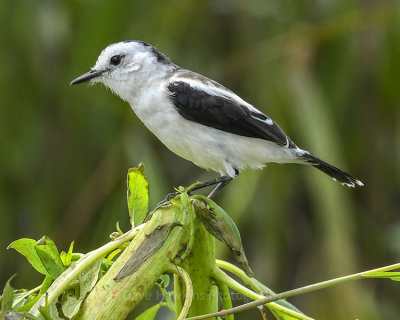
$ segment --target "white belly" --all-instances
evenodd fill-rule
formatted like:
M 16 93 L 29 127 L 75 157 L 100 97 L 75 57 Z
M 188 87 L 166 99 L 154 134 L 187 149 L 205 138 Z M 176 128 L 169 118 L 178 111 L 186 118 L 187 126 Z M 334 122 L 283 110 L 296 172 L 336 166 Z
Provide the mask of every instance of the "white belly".
M 235 168 L 240 170 L 247 167 L 256 168 L 261 168 L 268 162 L 275 162 L 282 163 L 295 161 L 292 153 L 287 149 L 267 140 L 244 137 L 219 130 L 199 124 L 185 119 L 177 112 L 172 104 L 168 99 L 163 101 L 155 97 L 146 97 L 146 99 L 142 99 L 135 104 L 131 103 L 132 108 L 145 125 L 156 135 L 158 139 L 172 151 L 181 157 L 190 161 L 200 167 L 218 172 L 221 174 L 235 175 Z

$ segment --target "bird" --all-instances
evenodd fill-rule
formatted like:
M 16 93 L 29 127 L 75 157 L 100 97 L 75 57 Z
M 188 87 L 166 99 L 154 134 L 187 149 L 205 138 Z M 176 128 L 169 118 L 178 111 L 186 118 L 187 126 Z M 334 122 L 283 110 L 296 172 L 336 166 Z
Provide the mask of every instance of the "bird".
M 270 162 L 306 164 L 318 169 L 342 184 L 350 187 L 363 186 L 362 182 L 351 175 L 296 145 L 274 120 L 258 109 L 218 82 L 200 74 L 178 66 L 154 46 L 146 42 L 138 40 L 128 40 L 109 45 L 101 52 L 94 66 L 88 71 L 70 82 L 70 86 L 88 81 L 92 84 L 101 83 L 129 104 L 138 117 L 151 132 L 172 152 L 202 168 L 219 173 L 219 177 L 193 187 L 192 191 L 208 186 L 217 185 L 208 197 L 213 197 L 217 192 L 238 176 L 241 171 L 247 168 L 260 169 Z

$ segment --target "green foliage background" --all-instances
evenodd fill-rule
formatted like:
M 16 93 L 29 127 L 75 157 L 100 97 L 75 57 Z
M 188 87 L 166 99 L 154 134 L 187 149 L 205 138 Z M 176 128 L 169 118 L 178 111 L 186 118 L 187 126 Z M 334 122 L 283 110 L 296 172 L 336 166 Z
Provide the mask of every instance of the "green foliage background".
M 39 284 L 40 276 L 16 252 L 4 250 L 11 241 L 22 237 L 39 238 L 44 234 L 52 236 L 60 250 L 66 250 L 73 239 L 76 250 L 85 252 L 105 242 L 118 219 L 126 229 L 129 225 L 126 204 L 126 169 L 145 161 L 153 206 L 176 186 L 214 177 L 171 153 L 154 138 L 133 114 L 128 105 L 101 87 L 69 86 L 69 82 L 92 66 L 101 50 L 110 43 L 128 39 L 140 39 L 154 44 L 180 66 L 194 70 L 218 80 L 264 111 L 280 124 L 296 143 L 355 175 L 365 183 L 365 188 L 347 189 L 313 169 L 294 165 L 269 165 L 264 171 L 247 171 L 218 196 L 217 201 L 238 224 L 248 258 L 257 278 L 278 292 L 330 278 L 396 262 L 400 259 L 400 108 L 400 7 L 398 1 L 359 1 L 239 0 L 109 1 L 5 0 L 0 2 L 0 100 L 0 284 L 17 271 L 13 287 L 32 287 Z M 294 303 L 308 315 L 321 319 L 396 319 L 400 313 L 399 288 L 395 283 L 376 280 L 365 280 L 293 299 Z M 219 257 L 229 258 L 229 253 L 220 246 Z

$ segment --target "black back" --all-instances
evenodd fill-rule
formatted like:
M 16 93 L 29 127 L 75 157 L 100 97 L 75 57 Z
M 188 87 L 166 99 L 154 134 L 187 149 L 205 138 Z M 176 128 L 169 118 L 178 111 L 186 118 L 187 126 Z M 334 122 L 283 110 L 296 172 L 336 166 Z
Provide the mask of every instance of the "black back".
M 238 135 L 255 138 L 263 139 L 274 142 L 282 146 L 297 147 L 274 121 L 271 125 L 265 122 L 268 118 L 264 113 L 251 111 L 245 106 L 239 104 L 229 98 L 210 94 L 202 90 L 193 88 L 189 84 L 182 81 L 179 81 L 169 84 L 168 88 L 171 93 L 171 98 L 180 115 L 186 119 L 210 127 Z

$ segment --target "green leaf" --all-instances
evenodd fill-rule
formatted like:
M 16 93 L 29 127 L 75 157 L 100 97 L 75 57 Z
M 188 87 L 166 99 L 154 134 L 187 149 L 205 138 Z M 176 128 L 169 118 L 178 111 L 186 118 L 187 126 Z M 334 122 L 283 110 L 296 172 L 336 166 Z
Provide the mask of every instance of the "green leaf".
M 92 290 L 95 285 L 97 281 L 100 267 L 101 266 L 102 258 L 100 258 L 97 262 L 93 263 L 90 267 L 79 275 L 80 289 L 80 297 L 83 298 Z
M 35 298 L 38 294 L 39 289 L 40 291 L 40 286 L 38 287 L 33 289 L 28 291 L 28 290 L 23 289 L 14 291 L 14 296 L 12 308 L 14 310 L 18 310 L 22 307 L 30 302 L 35 299 Z
M 156 304 L 158 305 L 155 305 L 146 310 L 141 314 L 137 317 L 136 316 L 135 320 L 152 320 L 155 318 L 156 314 L 160 308 L 161 306 L 161 304 Z
M 107 256 L 106 260 L 105 258 L 106 263 L 111 264 L 112 264 L 113 260 L 114 257 L 122 251 L 121 249 L 117 249 L 113 251 Z
M 14 274 L 6 283 L 5 288 L 4 286 L 2 297 L 1 295 L 2 300 L 1 300 L 0 319 L 4 319 L 6 314 L 10 311 L 11 311 L 12 307 L 14 293 L 14 289 L 12 288 L 10 284 L 11 280 L 16 276 Z
M 60 254 L 60 258 L 62 262 L 65 267 L 69 267 L 69 266 L 71 263 L 73 252 L 74 242 L 73 240 L 69 248 L 68 253 L 65 253 L 63 250 Z
M 167 274 L 162 274 L 161 276 L 160 274 L 159 280 L 163 281 L 162 282 L 162 284 L 160 284 L 163 288 L 167 288 L 169 284 L 170 280 L 170 276 Z
M 277 320 L 310 320 L 314 319 L 307 316 L 302 314 L 283 307 L 277 308 L 273 306 L 275 305 L 267 305 L 270 310 L 273 314 Z
M 215 237 L 226 244 L 231 250 L 234 257 L 241 266 L 246 274 L 250 277 L 255 276 L 249 266 L 242 244 L 240 234 L 238 228 L 230 217 L 225 211 L 209 198 L 200 195 L 196 195 L 191 198 L 199 200 L 205 205 L 195 207 L 195 212 L 207 230 L 209 232 Z
M 93 264 L 86 270 L 79 275 L 79 298 L 71 294 L 67 295 L 66 300 L 62 304 L 62 311 L 64 315 L 68 318 L 74 317 L 79 310 L 82 303 L 86 297 L 88 293 L 92 290 L 96 283 L 98 279 L 99 271 L 101 265 L 102 259 L 101 257 L 98 261 Z
M 149 187 L 148 182 L 144 174 L 144 164 L 140 163 L 138 168 L 132 168 L 128 170 L 127 181 L 127 189 L 128 187 L 127 196 L 128 208 L 132 227 L 140 225 L 144 220 L 148 212 L 149 206 Z
M 66 318 L 62 319 L 59 315 L 59 312 L 55 303 L 52 304 L 39 307 L 39 311 L 42 317 L 46 320 L 63 320 Z
M 26 312 L 30 310 L 31 308 L 40 298 L 47 290 L 49 288 L 53 281 L 53 278 L 50 276 L 46 276 L 40 287 L 40 290 L 38 294 L 34 297 L 32 296 L 31 300 L 26 300 L 25 304 L 20 307 L 18 307 L 17 311 L 20 312 Z
M 101 272 L 101 276 L 105 274 L 109 269 L 112 265 L 114 261 L 113 260 L 117 254 L 118 255 L 122 250 L 121 249 L 117 249 L 108 254 L 108 256 L 102 261 Z
M 156 283 L 160 290 L 165 300 L 166 306 L 173 312 L 175 312 L 175 307 L 174 303 L 171 298 L 171 297 L 173 294 L 173 292 L 167 292 L 166 288 L 167 288 L 170 282 L 170 278 L 168 274 L 162 274 Z
M 57 248 L 54 242 L 50 237 L 44 236 L 36 243 L 35 248 L 36 252 L 39 257 L 42 264 L 47 271 L 47 272 L 54 280 L 66 269 L 62 262 Z
M 12 248 L 13 249 L 14 249 L 24 256 L 25 256 L 29 263 L 40 273 L 45 275 L 49 275 L 46 269 L 43 265 L 35 249 L 36 241 L 32 239 L 26 238 L 22 238 L 11 243 L 7 248 L 8 249 Z
M 396 281 L 400 281 L 400 272 L 373 272 L 371 273 L 363 274 L 363 277 L 372 278 L 385 278 L 390 279 Z
M 66 262 L 65 266 L 67 267 L 71 264 L 73 252 L 74 245 L 74 241 L 72 241 L 69 248 L 68 252 L 66 256 L 66 261 L 64 262 Z

